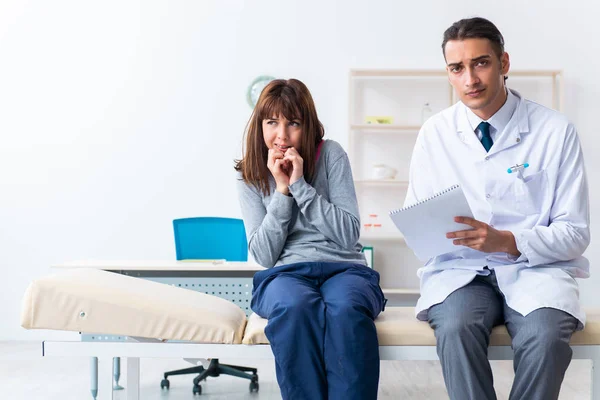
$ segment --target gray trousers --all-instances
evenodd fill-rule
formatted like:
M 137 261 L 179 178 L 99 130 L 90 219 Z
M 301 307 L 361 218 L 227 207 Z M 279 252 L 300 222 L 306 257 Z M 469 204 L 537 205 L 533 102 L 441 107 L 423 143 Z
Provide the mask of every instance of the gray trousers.
M 455 291 L 442 302 L 429 308 L 428 316 L 430 325 L 434 330 L 437 341 L 437 352 L 440 359 L 445 383 L 450 399 L 455 400 L 475 400 L 496 399 L 491 368 L 487 356 L 490 334 L 493 327 L 504 323 L 512 339 L 515 377 L 510 396 L 510 400 L 546 400 L 557 399 L 566 370 L 571 360 L 572 352 L 569 343 L 571 336 L 576 329 L 578 321 L 568 313 L 550 308 L 543 308 L 532 312 L 525 317 L 507 306 L 502 294 L 499 290 L 495 275 L 493 271 L 487 276 L 478 276 L 468 285 Z

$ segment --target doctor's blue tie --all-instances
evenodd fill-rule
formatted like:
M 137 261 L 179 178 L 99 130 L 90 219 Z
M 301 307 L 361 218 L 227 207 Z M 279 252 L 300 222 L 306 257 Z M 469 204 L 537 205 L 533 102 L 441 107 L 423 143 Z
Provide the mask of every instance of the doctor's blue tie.
M 493 144 L 492 138 L 491 138 L 489 130 L 490 124 L 487 122 L 483 121 L 477 126 L 480 131 L 482 135 L 481 142 L 487 153 L 489 151 Z

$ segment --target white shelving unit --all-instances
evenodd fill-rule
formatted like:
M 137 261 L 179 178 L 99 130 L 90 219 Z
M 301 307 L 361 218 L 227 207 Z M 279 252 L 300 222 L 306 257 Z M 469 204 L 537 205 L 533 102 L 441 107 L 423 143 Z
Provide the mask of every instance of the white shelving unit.
M 397 230 L 388 215 L 390 210 L 402 207 L 408 186 L 409 164 L 416 138 L 423 122 L 432 115 L 454 104 L 457 99 L 444 70 L 398 70 L 352 69 L 349 75 L 349 125 L 348 152 L 352 166 L 361 214 L 361 244 L 374 247 L 374 267 L 381 275 L 381 284 L 386 294 L 399 295 L 418 295 L 419 282 L 415 272 L 421 264 L 407 247 L 403 237 Z M 528 99 L 558 110 L 562 109 L 563 80 L 561 71 L 509 71 L 507 85 L 515 89 Z M 377 164 L 385 164 L 395 169 L 397 173 L 394 179 L 375 179 L 373 168 Z M 390 117 L 394 120 L 389 124 L 370 124 L 365 122 L 369 116 Z

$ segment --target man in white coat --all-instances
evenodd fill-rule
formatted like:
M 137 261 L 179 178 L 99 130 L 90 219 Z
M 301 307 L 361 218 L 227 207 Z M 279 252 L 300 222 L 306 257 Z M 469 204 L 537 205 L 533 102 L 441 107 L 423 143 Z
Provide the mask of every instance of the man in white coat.
M 416 308 L 417 318 L 428 321 L 435 331 L 438 353 L 450 399 L 465 400 L 495 399 L 492 373 L 487 357 L 490 332 L 495 325 L 505 324 L 512 339 L 515 376 L 510 398 L 522 400 L 557 400 L 563 377 L 573 355 L 569 343 L 573 332 L 585 325 L 585 316 L 580 306 L 577 279 L 589 277 L 589 263 L 582 255 L 590 241 L 588 191 L 581 148 L 575 127 L 560 113 L 525 99 L 517 92 L 506 87 L 506 78 L 510 65 L 509 56 L 504 50 L 504 40 L 496 26 L 482 17 L 457 21 L 445 31 L 442 47 L 450 82 L 460 99 L 458 103 L 430 118 L 420 131 L 411 161 L 410 182 L 405 205 L 413 204 L 455 184 L 460 184 L 476 218 L 456 217 L 456 221 L 469 225 L 470 229 L 446 234 L 457 247 L 456 251 L 430 259 L 419 271 L 421 295 Z

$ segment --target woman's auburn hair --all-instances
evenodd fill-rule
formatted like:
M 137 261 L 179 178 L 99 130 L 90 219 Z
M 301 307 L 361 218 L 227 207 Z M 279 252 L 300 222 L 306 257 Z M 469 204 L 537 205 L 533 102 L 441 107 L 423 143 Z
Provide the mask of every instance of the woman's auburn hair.
M 277 79 L 272 81 L 263 89 L 246 127 L 245 136 L 245 142 L 242 159 L 235 161 L 235 170 L 241 172 L 244 182 L 253 185 L 266 196 L 270 194 L 269 177 L 271 173 L 267 167 L 268 149 L 265 143 L 262 126 L 263 120 L 275 117 L 284 116 L 288 121 L 299 120 L 302 131 L 300 139 L 300 148 L 299 153 L 304 161 L 304 177 L 307 182 L 311 182 L 315 172 L 316 163 L 315 162 L 317 148 L 324 136 L 324 128 L 318 118 L 313 99 L 307 87 L 300 81 L 296 79 Z

